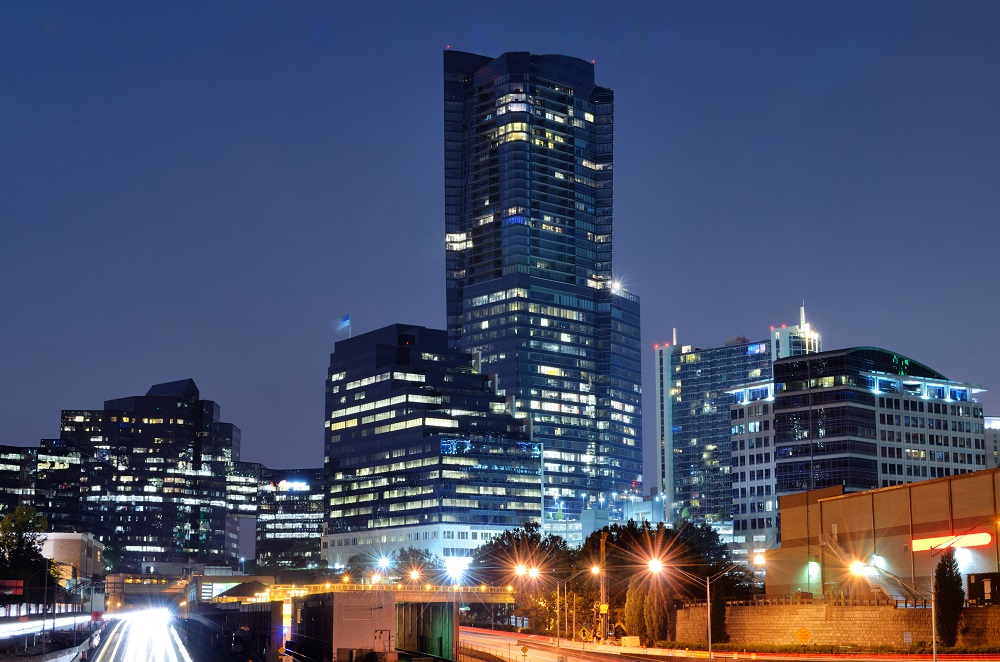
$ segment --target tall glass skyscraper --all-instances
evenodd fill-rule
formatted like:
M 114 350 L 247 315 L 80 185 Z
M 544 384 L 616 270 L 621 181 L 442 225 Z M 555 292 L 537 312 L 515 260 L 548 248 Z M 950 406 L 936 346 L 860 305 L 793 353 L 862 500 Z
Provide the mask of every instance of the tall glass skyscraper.
M 533 440 L 544 444 L 545 520 L 577 519 L 585 510 L 615 510 L 614 498 L 638 487 L 641 480 L 641 377 L 639 300 L 615 280 L 612 265 L 614 92 L 595 84 L 593 63 L 566 56 L 507 53 L 495 58 L 448 50 L 444 54 L 444 114 L 447 333 L 452 347 L 481 353 L 484 372 L 497 375 L 498 387 L 517 416 L 530 420 Z

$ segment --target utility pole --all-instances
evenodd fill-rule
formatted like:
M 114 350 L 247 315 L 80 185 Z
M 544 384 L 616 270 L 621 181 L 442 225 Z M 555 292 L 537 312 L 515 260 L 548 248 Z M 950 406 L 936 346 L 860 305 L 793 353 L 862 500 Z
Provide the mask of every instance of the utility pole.
M 606 541 L 608 537 L 608 530 L 602 532 L 600 543 L 601 561 L 600 583 L 601 591 L 601 602 L 599 615 L 601 627 L 601 639 L 603 643 L 607 640 L 608 618 L 608 609 L 606 585 L 606 576 L 607 572 L 606 561 Z

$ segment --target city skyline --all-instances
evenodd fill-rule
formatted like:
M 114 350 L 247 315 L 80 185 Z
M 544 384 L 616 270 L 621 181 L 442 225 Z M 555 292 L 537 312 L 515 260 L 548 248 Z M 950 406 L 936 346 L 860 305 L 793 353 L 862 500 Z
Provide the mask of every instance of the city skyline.
M 141 395 L 148 385 L 191 377 L 243 433 L 243 459 L 279 469 L 322 465 L 324 380 L 340 317 L 350 312 L 355 334 L 398 322 L 445 329 L 441 59 L 445 47 L 492 56 L 509 51 L 558 53 L 595 61 L 596 78 L 615 91 L 616 276 L 642 299 L 643 401 L 651 402 L 653 345 L 669 340 L 674 326 L 680 343 L 713 348 L 734 334 L 760 340 L 770 325 L 793 324 L 803 299 L 828 349 L 872 344 L 904 353 L 959 381 L 983 384 L 986 415 L 1000 414 L 1000 368 L 993 348 L 989 256 L 996 239 L 1000 90 L 1000 47 L 990 34 L 1000 8 L 984 2 L 953 7 L 930 3 L 801 7 L 795 4 L 650 7 L 644 11 L 538 10 L 532 25 L 476 7 L 453 13 L 401 6 L 384 22 L 379 8 L 354 9 L 344 22 L 335 9 L 223 5 L 177 8 L 13 6 L 2 9 L 0 52 L 5 99 L 0 146 L 9 157 L 0 163 L 0 260 L 4 381 L 0 408 L 5 443 L 29 447 L 58 434 L 60 410 L 97 408 L 105 399 Z M 653 439 L 653 416 L 646 414 L 643 437 Z

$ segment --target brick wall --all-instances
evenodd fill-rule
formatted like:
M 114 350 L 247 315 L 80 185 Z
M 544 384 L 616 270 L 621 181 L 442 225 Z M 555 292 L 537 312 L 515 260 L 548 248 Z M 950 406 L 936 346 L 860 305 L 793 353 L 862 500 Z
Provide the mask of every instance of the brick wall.
M 889 606 L 773 605 L 731 607 L 727 608 L 727 627 L 731 642 L 779 645 L 818 644 L 869 646 L 873 645 L 904 646 L 904 633 L 909 632 L 912 643 L 931 640 L 931 610 L 927 608 L 897 608 Z M 958 646 L 997 645 L 1000 641 L 1000 607 L 966 608 L 959 630 Z M 706 642 L 706 611 L 704 606 L 692 606 L 677 613 L 677 641 Z

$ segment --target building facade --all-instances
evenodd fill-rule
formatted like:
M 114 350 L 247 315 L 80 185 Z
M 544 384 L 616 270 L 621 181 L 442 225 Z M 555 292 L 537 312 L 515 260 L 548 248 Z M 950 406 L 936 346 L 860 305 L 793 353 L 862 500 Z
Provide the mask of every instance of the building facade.
M 595 83 L 593 63 L 566 56 L 507 53 L 495 58 L 448 50 L 444 54 L 446 291 L 448 336 L 451 347 L 481 354 L 483 372 L 496 376 L 497 389 L 516 416 L 530 421 L 533 439 L 544 447 L 545 505 L 544 524 L 580 519 L 584 510 L 609 508 L 611 494 L 635 488 L 642 480 L 639 300 L 615 279 L 612 262 L 614 92 Z
M 326 398 L 327 408 L 325 463 L 327 533 L 323 538 L 323 554 L 331 565 L 345 565 L 355 555 L 385 555 L 411 546 L 444 557 L 464 557 L 479 544 L 504 531 L 541 519 L 541 448 L 525 434 L 524 423 L 507 413 L 505 400 L 497 394 L 491 377 L 480 373 L 477 356 L 449 348 L 447 332 L 415 326 L 394 325 L 338 342 L 331 356 Z
M 665 516 L 668 521 L 683 519 L 700 523 L 711 523 L 728 539 L 732 513 L 757 508 L 758 489 L 755 483 L 760 476 L 760 496 L 764 495 L 763 480 L 770 481 L 772 469 L 761 466 L 766 456 L 770 462 L 770 420 L 743 420 L 748 415 L 763 418 L 763 409 L 731 408 L 743 396 L 741 386 L 758 397 L 773 392 L 772 365 L 777 358 L 822 351 L 822 338 L 807 321 L 802 306 L 798 325 L 771 327 L 768 338 L 754 341 L 739 336 L 727 339 L 723 347 L 707 349 L 667 344 L 654 347 L 655 368 L 657 453 L 649 459 L 653 463 L 651 477 L 666 501 Z
M 238 556 L 238 520 L 227 515 L 227 467 L 239 458 L 240 436 L 238 427 L 220 420 L 220 408 L 214 401 L 202 400 L 192 379 L 151 386 L 146 395 L 105 401 L 103 410 L 66 410 L 62 412 L 61 440 L 86 450 L 86 454 L 94 459 L 93 466 L 111 466 L 114 490 L 100 508 L 107 510 L 109 538 L 100 541 L 106 545 L 105 555 L 125 567 L 140 568 L 145 564 L 215 557 L 234 559 Z
M 665 438 L 662 444 L 663 494 L 670 498 L 665 515 L 670 522 L 682 519 L 699 523 L 720 523 L 728 521 L 732 506 L 732 492 L 730 470 L 730 405 L 733 398 L 726 392 L 737 384 L 770 378 L 771 364 L 770 344 L 768 340 L 751 341 L 743 337 L 729 338 L 723 347 L 704 349 L 689 346 L 656 348 L 658 421 L 656 426 Z
M 781 359 L 774 363 L 774 380 L 743 385 L 731 390 L 735 403 L 731 406 L 732 457 L 733 551 L 751 554 L 775 547 L 779 540 L 778 496 L 837 486 L 849 493 L 977 471 L 989 466 L 981 406 L 974 400 L 981 387 L 952 381 L 908 357 L 879 348 L 859 347 Z
M 113 466 L 102 460 L 91 446 L 61 439 L 42 439 L 38 448 L 34 474 L 34 497 L 32 503 L 37 512 L 45 518 L 51 532 L 66 533 L 89 533 L 95 535 L 98 541 L 108 540 L 112 532 L 112 507 L 115 490 Z
M 1000 417 L 986 416 L 984 420 L 986 432 L 986 447 L 987 453 L 991 467 L 1000 467 Z
M 35 493 L 35 477 L 37 469 L 38 449 L 5 445 L 0 447 L 0 517 L 9 514 L 20 505 L 33 506 Z
M 876 347 L 858 347 L 777 361 L 775 365 L 774 437 L 776 494 L 785 494 L 839 485 L 852 492 L 962 474 L 987 468 L 987 461 L 983 409 L 974 396 L 986 389 L 970 384 L 952 381 L 940 373 L 904 355 Z
M 324 524 L 324 504 L 325 490 L 322 468 L 306 469 L 264 469 L 261 476 L 256 517 L 256 559 L 258 568 L 271 566 L 304 567 L 315 565 L 321 560 L 321 540 Z
M 930 599 L 931 573 L 944 551 L 953 547 L 958 565 L 968 587 L 973 589 L 974 576 L 987 576 L 999 581 L 997 524 L 1000 513 L 1000 469 L 990 469 L 845 495 L 842 485 L 780 497 L 782 548 L 768 552 L 766 594 L 786 596 L 799 593 L 864 599 L 877 597 L 901 600 Z M 996 603 L 995 582 L 991 602 Z M 975 600 L 974 589 L 966 596 Z

